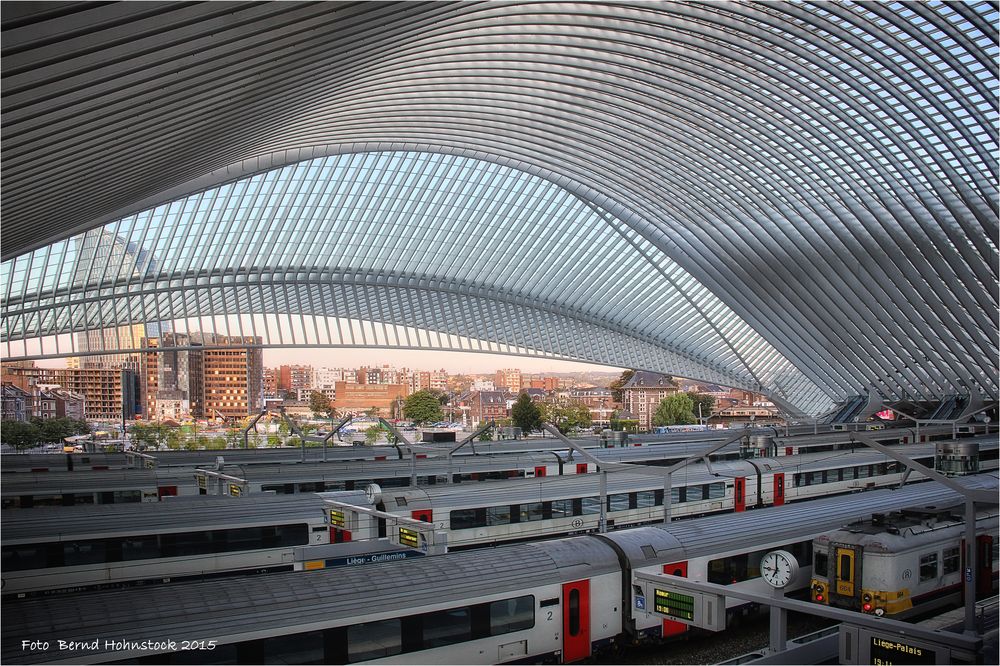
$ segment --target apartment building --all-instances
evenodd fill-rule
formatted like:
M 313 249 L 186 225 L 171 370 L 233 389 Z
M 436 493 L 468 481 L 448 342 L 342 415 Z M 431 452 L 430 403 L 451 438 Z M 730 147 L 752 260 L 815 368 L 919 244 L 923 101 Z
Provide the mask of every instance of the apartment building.
M 527 388 L 524 384 L 522 372 L 518 369 L 504 369 L 495 371 L 494 382 L 495 387 L 499 390 L 506 390 L 515 394 L 519 393 L 523 388 Z
M 624 409 L 632 414 L 639 422 L 638 426 L 640 430 L 649 430 L 652 426 L 652 417 L 661 401 L 668 396 L 679 391 L 680 387 L 670 376 L 644 371 L 636 371 L 632 378 L 622 387 Z

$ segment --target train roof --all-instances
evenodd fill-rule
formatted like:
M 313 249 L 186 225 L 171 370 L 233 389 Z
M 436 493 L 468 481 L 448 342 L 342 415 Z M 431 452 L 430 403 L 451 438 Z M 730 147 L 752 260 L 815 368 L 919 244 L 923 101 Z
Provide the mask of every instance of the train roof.
M 382 490 L 388 506 L 398 497 L 403 497 L 411 508 L 455 508 L 528 503 L 599 494 L 599 479 L 593 474 L 587 474 L 475 483 L 443 484 L 414 488 L 387 488 Z M 758 471 L 796 473 L 851 466 L 892 462 L 892 459 L 877 451 L 864 449 L 831 451 L 776 458 L 761 458 L 711 463 L 712 472 L 702 463 L 694 463 L 673 473 L 672 484 L 676 487 L 726 481 L 738 476 L 755 476 Z M 663 489 L 665 479 L 648 474 L 619 471 L 607 474 L 607 494 Z M 929 443 L 895 447 L 899 452 L 912 457 L 925 457 L 934 455 L 934 445 Z M 429 503 L 429 507 L 413 503 L 422 500 Z
M 676 521 L 668 525 L 632 529 L 609 533 L 606 537 L 616 542 L 636 566 L 663 564 L 705 555 L 744 552 L 761 544 L 777 545 L 794 543 L 840 527 L 846 522 L 867 518 L 873 513 L 887 512 L 916 504 L 937 504 L 955 502 L 959 494 L 936 482 L 926 481 L 895 489 L 875 490 L 738 513 L 721 514 L 702 519 Z M 999 488 L 997 472 L 956 478 L 959 483 L 969 488 L 994 489 Z
M 868 517 L 818 535 L 814 542 L 827 545 L 831 542 L 863 546 L 866 551 L 881 552 L 898 552 L 940 540 L 942 530 L 949 530 L 952 535 L 965 529 L 965 505 L 963 501 L 925 503 L 886 513 L 874 513 Z M 996 527 L 998 514 L 997 507 L 985 507 L 980 505 L 976 510 L 976 521 L 979 528 Z
M 76 471 L 20 472 L 3 472 L 0 494 L 8 497 L 31 494 L 99 491 L 103 490 L 132 489 L 139 485 L 153 487 L 165 485 L 193 484 L 195 470 L 167 467 L 152 469 L 119 469 Z M 398 459 L 395 450 L 389 447 L 387 460 L 359 460 L 344 462 L 310 462 L 291 464 L 246 464 L 232 461 L 228 451 L 216 452 L 224 458 L 223 472 L 252 482 L 281 484 L 308 481 L 337 482 L 378 478 L 409 478 L 411 471 L 410 458 Z M 558 459 L 550 453 L 543 455 L 493 455 L 465 456 L 454 459 L 450 468 L 453 474 L 465 474 L 495 472 L 517 469 L 530 469 L 536 466 L 555 463 Z M 593 450 L 590 454 L 606 462 L 645 462 L 684 457 L 705 447 L 685 444 L 680 449 L 671 446 L 641 447 Z M 418 476 L 447 475 L 449 466 L 446 458 L 416 459 L 412 468 Z M 555 451 L 566 461 L 569 451 L 564 448 Z M 203 469 L 215 469 L 215 459 L 205 464 Z M 571 462 L 585 462 L 578 454 Z
M 859 496 L 830 498 L 797 505 L 677 522 L 665 529 L 641 528 L 608 534 L 601 538 L 581 537 L 458 552 L 445 555 L 369 565 L 365 567 L 275 574 L 27 600 L 18 602 L 15 611 L 10 607 L 2 627 L 4 660 L 10 663 L 72 663 L 101 654 L 105 640 L 242 640 L 318 629 L 331 619 L 398 616 L 402 607 L 413 613 L 432 603 L 466 600 L 470 595 L 515 594 L 534 586 L 564 582 L 618 570 L 619 562 L 606 540 L 615 541 L 640 566 L 671 562 L 719 552 L 719 544 L 750 550 L 768 544 L 803 540 L 824 524 L 874 510 L 889 510 L 912 502 L 915 496 L 947 499 L 956 493 L 931 481 L 895 491 L 872 491 Z M 101 637 L 98 651 L 58 652 L 56 640 L 91 640 Z M 997 487 L 996 473 L 986 477 L 966 477 L 960 482 L 979 487 Z M 48 650 L 22 651 L 20 640 L 50 641 Z M 653 557 L 647 557 L 643 545 L 653 548 Z
M 193 496 L 187 501 L 170 499 L 162 502 L 97 505 L 84 505 L 72 507 L 42 507 L 27 512 L 13 511 L 3 517 L 3 545 L 49 541 L 67 541 L 84 538 L 99 538 L 167 532 L 177 532 L 297 523 L 309 518 L 321 518 L 325 506 L 321 497 L 315 494 L 286 495 L 256 494 L 238 498 L 226 496 Z M 358 490 L 356 499 L 363 499 L 364 494 Z
M 193 485 L 195 471 L 183 471 L 172 468 L 156 469 L 126 469 L 67 472 L 3 473 L 0 494 L 6 498 L 28 494 L 54 494 L 122 490 L 169 485 Z M 321 482 L 367 481 L 380 478 L 408 479 L 411 473 L 411 460 L 388 459 L 381 461 L 356 461 L 341 463 L 301 463 L 293 465 L 252 465 L 232 464 L 227 460 L 223 470 L 227 474 L 263 484 L 280 484 L 302 482 Z M 454 460 L 450 470 L 455 474 L 467 474 L 527 468 L 556 461 L 549 453 L 547 458 L 538 459 L 515 456 L 468 456 Z M 801 466 L 801 471 L 822 468 L 822 460 L 830 461 L 830 466 L 839 465 L 843 455 L 867 455 L 887 459 L 881 454 L 865 449 L 810 453 L 773 459 L 750 459 L 763 469 L 793 466 Z M 676 456 L 669 449 L 657 447 L 635 447 L 616 449 L 597 449 L 591 454 L 606 462 L 636 462 L 668 459 Z M 416 459 L 412 468 L 418 476 L 447 475 L 449 467 L 445 459 Z M 909 455 L 933 455 L 934 443 L 898 446 L 900 452 Z M 982 440 L 980 447 L 997 449 L 997 439 L 993 437 Z M 584 462 L 580 456 L 575 456 L 575 463 Z M 747 474 L 753 474 L 752 468 L 747 468 Z M 807 463 L 821 466 L 806 467 Z M 728 464 L 742 464 L 742 460 Z
M 659 434 L 630 435 L 629 443 L 640 443 L 645 448 L 660 446 L 675 447 L 675 454 L 689 454 L 709 444 L 742 435 L 753 437 L 772 437 L 779 447 L 839 445 L 852 441 L 853 432 L 828 430 L 812 433 L 812 424 L 805 426 L 791 426 L 787 435 L 784 428 L 735 429 Z M 217 455 L 224 455 L 232 464 L 299 464 L 302 456 L 301 448 L 280 448 L 208 450 L 179 450 L 148 452 L 158 460 L 160 468 L 179 467 L 193 468 L 213 465 Z M 557 440 L 532 438 L 523 440 L 503 440 L 474 443 L 477 455 L 499 455 L 540 453 L 563 450 L 566 446 Z M 65 453 L 9 453 L 0 455 L 0 468 L 3 472 L 24 471 L 41 468 L 65 467 Z M 328 461 L 374 460 L 376 456 L 395 456 L 395 449 L 387 445 L 346 446 L 339 444 L 328 446 L 325 454 Z M 71 454 L 79 464 L 125 466 L 125 454 L 118 452 Z M 878 441 L 889 443 L 898 441 L 902 436 L 915 436 L 914 428 L 888 428 L 867 432 Z M 951 426 L 922 426 L 921 435 L 933 436 L 952 433 Z M 324 455 L 322 447 L 306 447 L 305 454 L 307 462 L 321 462 Z M 588 449 L 599 450 L 598 436 L 574 438 L 574 442 Z M 450 448 L 445 444 L 429 444 L 440 452 L 426 451 L 431 455 L 443 455 Z M 458 458 L 473 455 L 469 445 L 455 453 Z M 967 424 L 978 432 L 986 432 L 987 424 Z M 738 450 L 739 445 L 735 444 L 723 450 L 728 452 Z M 850 424 L 863 432 L 865 424 Z
M 510 547 L 453 553 L 447 556 L 410 559 L 408 567 L 394 567 L 381 563 L 364 567 L 237 578 L 17 602 L 17 621 L 3 623 L 3 660 L 9 663 L 57 662 L 61 656 L 77 662 L 90 651 L 72 653 L 25 653 L 20 650 L 20 636 L 43 640 L 82 640 L 99 635 L 102 640 L 135 640 L 137 636 L 151 640 L 212 640 L 260 638 L 287 632 L 291 626 L 297 631 L 308 631 L 332 620 L 369 616 L 396 617 L 401 607 L 414 609 L 436 603 L 465 600 L 473 590 L 477 596 L 504 593 L 533 586 L 576 580 L 618 570 L 619 564 L 614 552 L 596 540 L 581 537 L 557 544 L 522 544 Z

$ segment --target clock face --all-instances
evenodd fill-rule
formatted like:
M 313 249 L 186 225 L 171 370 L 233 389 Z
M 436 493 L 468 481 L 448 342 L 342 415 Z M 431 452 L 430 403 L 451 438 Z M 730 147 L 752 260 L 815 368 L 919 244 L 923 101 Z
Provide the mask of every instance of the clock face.
M 786 551 L 770 551 L 762 558 L 760 566 L 762 578 L 771 586 L 777 588 L 782 588 L 788 585 L 794 577 L 798 569 L 798 564 L 794 557 Z

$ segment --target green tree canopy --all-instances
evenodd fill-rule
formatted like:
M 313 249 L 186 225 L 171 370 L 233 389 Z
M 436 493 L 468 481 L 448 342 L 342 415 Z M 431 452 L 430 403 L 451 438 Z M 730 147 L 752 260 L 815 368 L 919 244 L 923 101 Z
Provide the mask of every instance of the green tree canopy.
M 90 434 L 90 429 L 86 423 L 78 420 L 65 417 L 56 418 L 45 420 L 36 423 L 39 429 L 40 442 L 61 442 L 67 437 L 80 434 Z
M 697 418 L 699 415 L 699 404 L 701 407 L 701 418 L 708 419 L 711 415 L 715 405 L 715 398 L 710 395 L 699 393 L 689 393 L 693 403 L 692 413 Z
M 546 404 L 544 417 L 546 421 L 552 423 L 564 434 L 580 428 L 589 428 L 592 422 L 589 408 L 581 403 L 570 403 L 565 405 L 551 404 Z
M 690 396 L 686 393 L 679 392 L 668 396 L 661 401 L 653 415 L 652 423 L 655 426 L 694 424 L 696 420 L 692 411 L 694 404 Z
M 364 430 L 366 444 L 371 445 L 376 443 L 382 431 L 381 425 L 374 425 Z
M 30 422 L 26 422 L 10 420 L 4 420 L 0 425 L 0 439 L 5 444 L 9 445 L 17 450 L 21 450 L 33 447 L 39 443 L 40 433 L 39 427 Z
M 443 413 L 441 409 L 441 403 L 437 394 L 427 390 L 422 390 L 414 393 L 407 397 L 404 408 L 404 414 L 406 418 L 418 424 L 423 423 L 441 421 L 443 418 Z
M 148 422 L 146 423 L 137 423 L 129 427 L 128 433 L 133 443 L 139 450 L 150 449 L 156 449 L 163 444 L 168 444 L 171 433 L 175 433 L 179 439 L 179 433 L 163 424 L 154 422 Z
M 615 402 L 621 403 L 623 400 L 623 394 L 622 387 L 634 376 L 635 372 L 634 370 L 625 370 L 618 379 L 610 383 L 608 387 L 612 393 L 612 397 Z
M 317 391 L 312 391 L 310 397 L 309 406 L 314 415 L 323 415 L 332 416 L 333 409 L 329 398 L 321 392 Z
M 523 392 L 519 396 L 517 401 L 513 406 L 511 414 L 513 424 L 517 427 L 521 428 L 522 432 L 526 434 L 533 430 L 540 429 L 542 421 L 542 414 L 540 408 L 534 403 L 529 395 Z

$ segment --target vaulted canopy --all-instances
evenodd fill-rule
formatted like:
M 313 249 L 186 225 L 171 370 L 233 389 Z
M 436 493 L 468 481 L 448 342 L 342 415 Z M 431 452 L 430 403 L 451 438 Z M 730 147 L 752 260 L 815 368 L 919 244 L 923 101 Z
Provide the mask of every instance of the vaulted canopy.
M 3 338 L 9 354 L 72 354 L 58 336 L 130 324 L 169 321 L 226 334 L 261 336 L 262 344 L 381 345 L 550 355 L 660 371 L 765 391 L 792 411 L 818 413 L 851 395 L 929 399 L 965 392 L 997 397 L 997 9 L 993 3 L 331 3 L 5 3 L 3 7 Z

